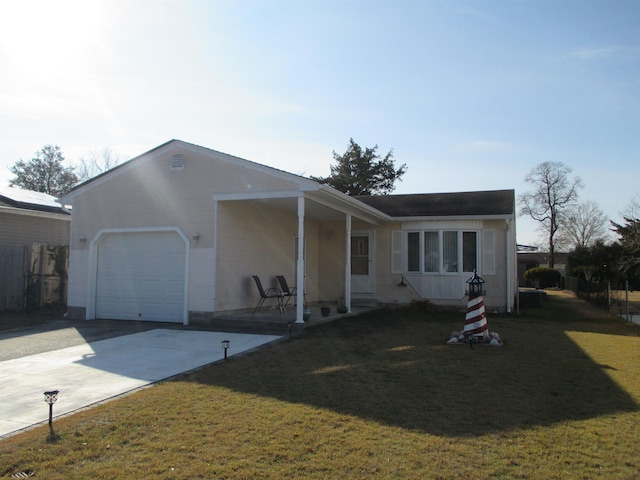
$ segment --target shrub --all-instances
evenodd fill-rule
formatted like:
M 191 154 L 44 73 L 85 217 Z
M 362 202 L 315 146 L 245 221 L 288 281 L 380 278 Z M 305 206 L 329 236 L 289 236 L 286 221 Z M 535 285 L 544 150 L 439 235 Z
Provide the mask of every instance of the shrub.
M 536 267 L 525 271 L 524 276 L 527 281 L 533 286 L 537 281 L 540 288 L 552 287 L 559 284 L 561 276 L 560 272 L 554 269 L 547 267 Z

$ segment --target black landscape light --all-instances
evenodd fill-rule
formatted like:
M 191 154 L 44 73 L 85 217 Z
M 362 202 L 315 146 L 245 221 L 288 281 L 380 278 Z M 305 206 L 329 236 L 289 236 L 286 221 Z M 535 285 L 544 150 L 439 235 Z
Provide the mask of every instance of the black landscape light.
M 289 321 L 287 324 L 289 331 L 290 339 L 292 339 L 292 333 L 293 323 Z
M 227 360 L 227 351 L 230 345 L 230 341 L 228 340 L 223 340 L 221 343 L 224 350 L 224 359 Z
M 58 438 L 54 431 L 52 422 L 53 410 L 53 404 L 57 401 L 59 392 L 58 390 L 54 390 L 50 391 L 44 391 L 45 398 L 45 402 L 49 405 L 49 418 L 48 422 L 50 430 L 50 433 L 47 439 L 49 441 L 54 441 Z

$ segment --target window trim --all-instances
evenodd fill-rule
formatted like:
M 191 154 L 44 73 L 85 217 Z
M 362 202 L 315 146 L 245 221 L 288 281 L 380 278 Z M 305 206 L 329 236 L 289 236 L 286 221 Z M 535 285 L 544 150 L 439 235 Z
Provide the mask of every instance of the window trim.
M 405 252 L 403 256 L 404 269 L 407 274 L 416 275 L 454 275 L 469 274 L 473 272 L 464 271 L 464 233 L 470 232 L 475 234 L 476 271 L 482 272 L 482 254 L 483 254 L 481 242 L 482 229 L 466 228 L 461 229 L 451 228 L 432 229 L 426 228 L 424 229 L 413 229 L 404 231 L 403 241 L 405 245 Z M 425 232 L 437 232 L 438 262 L 438 271 L 427 271 L 425 263 Z M 444 268 L 444 251 L 443 236 L 444 232 L 456 232 L 456 255 L 457 271 L 446 271 Z M 409 264 L 415 264 L 415 258 L 410 259 L 408 254 L 416 252 L 410 252 L 409 247 L 409 236 L 416 233 L 418 237 L 418 258 L 417 260 L 418 270 L 409 270 Z

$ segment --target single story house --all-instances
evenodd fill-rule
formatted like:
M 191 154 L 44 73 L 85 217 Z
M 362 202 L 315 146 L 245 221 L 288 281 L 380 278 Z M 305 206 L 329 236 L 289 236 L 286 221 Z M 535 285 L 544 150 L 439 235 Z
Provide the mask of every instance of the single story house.
M 511 312 L 517 290 L 514 190 L 439 194 L 351 197 L 328 186 L 294 174 L 178 140 L 172 140 L 74 188 L 58 201 L 73 206 L 67 311 L 74 318 L 138 319 L 177 322 L 206 321 L 220 314 L 252 310 L 260 298 L 252 276 L 257 274 L 266 288 L 276 286 L 275 275 L 283 275 L 297 290 L 296 322 L 302 322 L 304 302 L 342 302 L 349 308 L 357 302 L 407 303 L 417 299 L 464 308 L 466 283 L 475 268 L 485 280 L 487 310 Z

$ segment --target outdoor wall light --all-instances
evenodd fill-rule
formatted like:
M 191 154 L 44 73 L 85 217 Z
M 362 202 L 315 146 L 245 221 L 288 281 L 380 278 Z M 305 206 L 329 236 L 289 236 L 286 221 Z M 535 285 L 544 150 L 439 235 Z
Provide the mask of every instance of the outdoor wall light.
M 230 341 L 228 340 L 224 340 L 221 342 L 224 353 L 224 359 L 227 360 L 227 351 L 230 345 Z
M 50 431 L 49 435 L 47 438 L 48 441 L 54 441 L 58 438 L 54 431 L 52 422 L 53 410 L 53 405 L 57 400 L 59 392 L 57 389 L 52 391 L 45 391 L 44 394 L 45 398 L 45 402 L 49 405 L 49 418 L 48 422 Z
M 196 233 L 192 235 L 192 240 L 194 244 L 198 244 L 200 236 L 200 234 L 198 233 Z
M 84 247 L 86 243 L 87 240 L 85 236 L 81 236 L 79 239 L 79 244 L 80 242 L 81 247 Z

